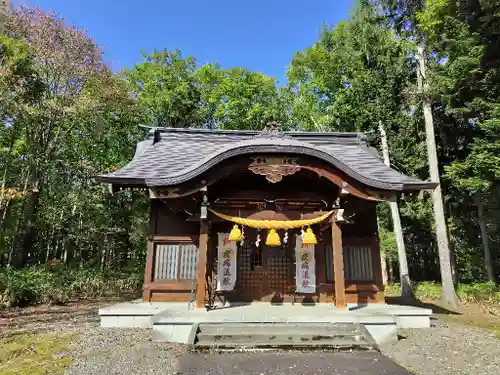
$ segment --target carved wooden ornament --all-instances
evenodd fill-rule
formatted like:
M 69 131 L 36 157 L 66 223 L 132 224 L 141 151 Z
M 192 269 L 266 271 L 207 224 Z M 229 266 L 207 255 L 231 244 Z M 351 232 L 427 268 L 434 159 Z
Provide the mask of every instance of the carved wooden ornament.
M 268 181 L 272 183 L 276 183 L 282 180 L 284 176 L 292 175 L 300 170 L 300 166 L 295 163 L 296 159 L 291 158 L 277 157 L 252 157 L 252 161 L 248 168 L 253 173 L 265 176 Z

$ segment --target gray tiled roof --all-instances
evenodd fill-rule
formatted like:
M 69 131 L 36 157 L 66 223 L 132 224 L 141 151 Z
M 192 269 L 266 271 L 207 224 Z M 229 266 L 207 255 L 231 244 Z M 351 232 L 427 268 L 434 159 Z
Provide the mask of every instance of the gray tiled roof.
M 169 186 L 188 181 L 228 158 L 244 154 L 277 152 L 313 156 L 328 162 L 360 182 L 370 187 L 389 190 L 418 190 L 432 188 L 435 184 L 419 180 L 402 174 L 386 166 L 366 144 L 364 136 L 359 133 L 329 133 L 287 132 L 277 136 L 266 136 L 261 133 L 246 131 L 216 131 L 192 129 L 162 129 L 157 131 L 156 136 L 139 143 L 133 160 L 118 171 L 96 177 L 97 181 L 102 183 L 146 185 L 150 187 L 159 186 Z

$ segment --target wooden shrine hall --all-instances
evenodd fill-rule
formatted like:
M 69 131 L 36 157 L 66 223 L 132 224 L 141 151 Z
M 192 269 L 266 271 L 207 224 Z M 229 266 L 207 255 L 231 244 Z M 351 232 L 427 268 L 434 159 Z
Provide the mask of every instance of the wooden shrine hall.
M 380 159 L 376 150 L 369 147 L 363 133 L 280 132 L 273 130 L 258 132 L 164 128 L 152 131 L 148 139 L 139 143 L 132 161 L 116 172 L 96 177 L 97 182 L 107 184 L 115 191 L 128 188 L 147 189 L 151 198 L 150 221 L 144 284 L 144 302 L 195 302 L 198 308 L 212 305 L 217 298 L 231 302 L 265 302 L 334 303 L 338 307 L 344 307 L 349 303 L 384 303 L 384 293 L 376 212 L 377 202 L 395 200 L 400 194 L 435 188 L 435 184 L 406 176 L 385 165 Z

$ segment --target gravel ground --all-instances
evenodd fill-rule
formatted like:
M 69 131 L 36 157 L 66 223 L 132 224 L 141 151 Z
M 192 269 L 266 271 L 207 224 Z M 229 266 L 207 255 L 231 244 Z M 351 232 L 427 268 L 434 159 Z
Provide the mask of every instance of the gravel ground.
M 166 375 L 178 374 L 177 365 L 177 357 L 185 351 L 183 346 L 164 343 L 151 343 L 151 332 L 147 330 L 133 329 L 106 329 L 98 327 L 90 327 L 85 330 L 79 330 L 81 334 L 79 339 L 74 345 L 70 353 L 74 360 L 68 371 L 68 375 L 93 375 L 97 374 L 110 375 L 133 375 L 137 374 Z
M 93 375 L 97 374 L 112 375 L 160 374 L 165 375 L 306 375 L 412 375 L 411 373 L 378 352 L 294 352 L 290 351 L 227 353 L 187 353 L 185 346 L 151 342 L 148 330 L 116 329 L 104 329 L 97 327 L 87 327 L 83 329 L 77 329 L 81 336 L 68 354 L 75 360 L 68 370 L 68 375 Z
M 378 353 L 295 353 L 291 352 L 267 353 L 204 354 L 185 353 L 184 346 L 163 343 L 154 343 L 150 341 L 150 332 L 146 330 L 106 329 L 97 327 L 94 322 L 77 328 L 68 326 L 59 328 L 68 331 L 77 330 L 81 335 L 69 354 L 75 359 L 68 372 L 71 375 L 92 375 L 96 374 L 115 375 L 155 374 L 170 375 L 182 374 L 186 375 L 293 374 L 340 374 L 344 375 L 357 374 L 382 375 L 410 374 Z M 500 341 L 494 335 L 487 331 L 455 324 L 442 323 L 437 327 L 426 329 L 400 330 L 401 339 L 397 343 L 380 347 L 382 353 L 404 368 L 418 375 L 500 375 Z
M 400 334 L 403 338 L 393 345 L 385 345 L 381 347 L 382 352 L 404 367 L 420 375 L 500 375 L 500 340 L 493 334 L 485 330 L 468 327 L 456 324 L 441 323 L 438 327 L 426 329 L 401 330 Z
M 5 318 L 0 327 L 0 334 L 15 331 L 34 332 L 40 330 L 48 330 L 63 333 L 79 332 L 79 338 L 68 352 L 60 354 L 71 356 L 74 361 L 67 371 L 71 375 L 92 375 L 96 374 L 111 375 L 159 374 L 166 375 L 190 375 L 289 374 L 318 375 L 322 373 L 348 375 L 352 374 L 389 375 L 409 374 L 407 370 L 418 375 L 500 375 L 500 341 L 490 332 L 453 323 L 439 322 L 437 327 L 426 329 L 401 330 L 399 343 L 381 346 L 382 353 L 404 368 L 398 366 L 379 353 L 300 353 L 294 352 L 266 353 L 204 354 L 187 353 L 184 346 L 152 342 L 150 330 L 120 329 L 99 328 L 99 320 L 95 311 L 79 314 L 69 313 L 60 320 L 48 313 L 45 318 L 38 320 Z

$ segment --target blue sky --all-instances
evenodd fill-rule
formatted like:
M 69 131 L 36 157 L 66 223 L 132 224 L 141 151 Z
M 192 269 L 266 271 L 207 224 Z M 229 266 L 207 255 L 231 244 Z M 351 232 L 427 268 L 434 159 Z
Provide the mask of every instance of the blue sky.
M 283 83 L 286 66 L 296 51 L 304 49 L 318 39 L 322 24 L 332 25 L 348 17 L 352 0 L 214 0 L 210 1 L 194 0 L 145 0 L 141 1 L 123 0 L 19 0 L 13 4 L 24 4 L 54 11 L 66 17 L 69 22 L 85 29 L 103 48 L 106 60 L 114 70 L 132 66 L 141 60 L 141 50 L 151 51 L 155 48 L 180 49 L 184 56 L 192 55 L 201 63 L 217 61 L 224 67 L 238 66 L 277 77 Z

